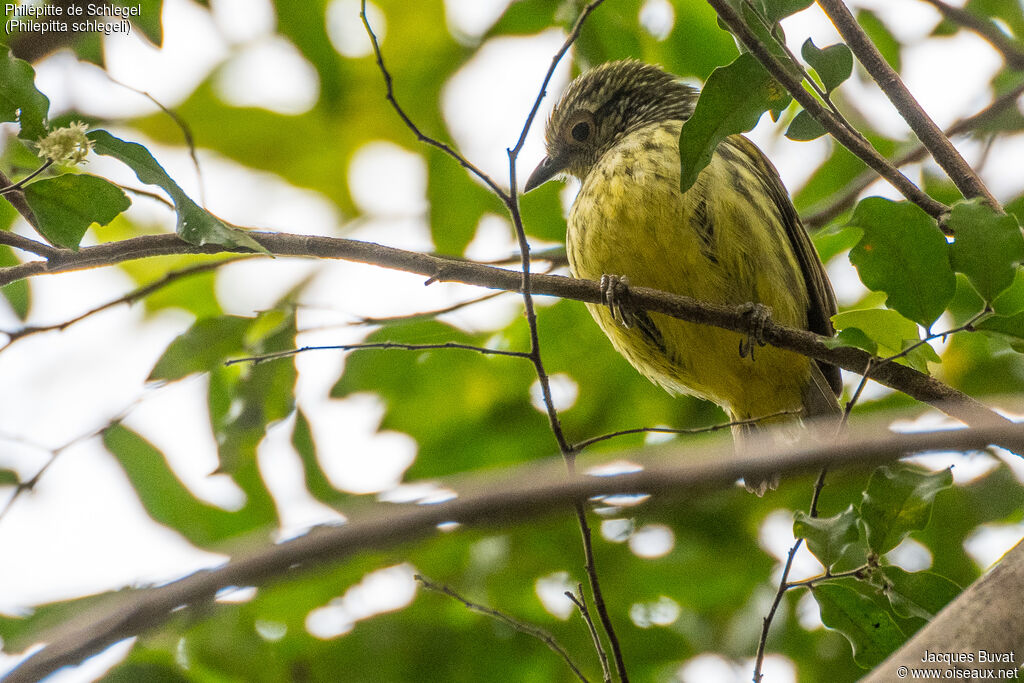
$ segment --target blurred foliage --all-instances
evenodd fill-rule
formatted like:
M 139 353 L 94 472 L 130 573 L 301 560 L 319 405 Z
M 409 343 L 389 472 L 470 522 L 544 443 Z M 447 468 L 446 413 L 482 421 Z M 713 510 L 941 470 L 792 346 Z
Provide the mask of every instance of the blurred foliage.
M 1021 522 L 1022 487 L 1009 468 L 995 462 L 986 475 L 952 486 L 949 472 L 906 467 L 830 474 L 815 518 L 807 514 L 814 478 L 793 478 L 763 499 L 732 489 L 684 499 L 593 501 L 596 565 L 633 681 L 670 681 L 693 656 L 712 652 L 739 663 L 754 655 L 780 561 L 762 549 L 765 519 L 795 516 L 794 530 L 829 571 L 853 575 L 787 591 L 768 640 L 768 652 L 788 656 L 802 681 L 852 681 L 899 645 L 980 574 L 963 543 L 983 525 Z M 526 524 L 517 519 L 500 528 L 456 528 L 429 540 L 296 574 L 234 602 L 229 595 L 140 638 L 106 681 L 241 681 L 576 680 L 566 665 L 542 643 L 436 593 L 422 590 L 379 611 L 360 603 L 360 587 L 390 567 L 407 579 L 414 570 L 474 601 L 549 631 L 593 681 L 600 676 L 590 637 L 577 613 L 559 617 L 538 599 L 538 581 L 563 578 L 568 589 L 585 580 L 579 528 L 567 513 Z M 957 234 L 951 243 L 928 216 L 908 203 L 868 197 L 815 235 L 824 260 L 850 259 L 870 293 L 836 317 L 837 343 L 892 356 L 972 394 L 1024 391 L 1024 245 L 1020 234 L 1024 197 L 1007 197 L 1005 217 L 960 197 L 948 182 L 926 176 L 925 189 L 954 208 L 947 223 Z M 244 492 L 246 502 L 231 512 L 199 499 L 182 483 L 159 448 L 123 424 L 106 428 L 102 439 L 150 517 L 201 549 L 221 552 L 269 542 L 280 531 L 280 514 L 255 457 L 269 427 L 284 423 L 310 495 L 342 512 L 380 503 L 337 489 L 323 464 L 332 458 L 294 397 L 300 373 L 292 359 L 224 365 L 229 360 L 293 349 L 304 282 L 268 310 L 252 316 L 228 314 L 212 270 L 175 280 L 144 299 L 147 313 L 179 308 L 194 320 L 161 354 L 148 379 L 167 383 L 205 374 L 209 424 L 180 427 L 209 430 L 217 443 L 220 467 Z M 419 142 L 385 99 L 385 85 L 373 56 L 345 57 L 336 50 L 325 17 L 334 3 L 274 1 L 277 37 L 293 45 L 317 75 L 319 99 L 304 113 L 288 114 L 227 103 L 217 87 L 237 45 L 175 109 L 199 147 L 314 192 L 333 204 L 347 226 L 364 217 L 344 181 L 354 155 L 368 143 L 385 140 L 424 159 L 430 237 L 440 253 L 462 257 L 485 216 L 505 213 L 500 201 L 456 162 Z M 334 400 L 370 393 L 384 405 L 379 428 L 413 437 L 418 451 L 403 480 L 413 482 L 547 458 L 558 450 L 545 414 L 534 405 L 537 379 L 529 361 L 456 349 L 354 351 L 329 393 Z M 645 0 L 607 0 L 587 21 L 571 54 L 574 73 L 607 60 L 633 56 L 710 84 L 679 144 L 693 174 L 722 136 L 750 129 L 768 109 L 777 116 L 790 100 L 748 54 L 741 55 L 707 3 L 674 0 L 672 24 L 662 33 L 650 29 Z M 718 407 L 689 397 L 671 397 L 639 376 L 611 347 L 581 304 L 563 301 L 538 307 L 538 327 L 545 368 L 576 397 L 559 415 L 570 442 L 640 426 L 701 427 L 725 421 Z M 380 0 L 382 49 L 399 104 L 424 133 L 446 142 L 454 139 L 439 105 L 445 86 L 491 40 L 571 27 L 584 4 L 578 0 L 517 0 L 479 36 L 451 32 L 444 2 Z M 14 123 L 0 155 L 0 170 L 17 181 L 39 166 L 31 143 L 55 126 L 85 118 L 98 127 L 116 124 L 127 141 L 94 129 L 96 151 L 126 162 L 143 182 L 163 188 L 176 207 L 179 234 L 192 241 L 250 246 L 248 237 L 201 208 L 133 137 L 182 148 L 184 130 L 164 112 L 126 121 L 98 121 L 69 112 L 47 123 L 48 99 L 36 90 L 23 34 L 0 48 L 0 120 Z M 57 165 L 25 188 L 46 240 L 74 250 L 94 223 L 95 239 L 113 242 L 153 232 L 124 215 L 126 195 L 107 181 Z M 444 319 L 394 321 L 375 327 L 366 341 L 429 344 L 450 342 L 515 350 L 529 349 L 528 324 L 520 315 L 502 329 L 464 330 Z M 23 651 L 53 627 L 96 607 L 114 609 L 133 594 L 125 590 L 48 605 L 0 621 L 5 652 Z M 793 199 L 801 213 L 829 206 L 867 167 L 834 143 Z M 853 61 L 844 44 L 820 47 L 800 36 L 808 71 L 841 108 Z M 535 241 L 560 242 L 564 228 L 559 191 L 553 183 L 521 199 L 525 230 Z M 776 21 L 810 4 L 805 0 L 741 4 L 765 41 L 782 36 Z M 172 257 L 126 262 L 120 268 L 140 287 L 210 257 Z M 890 64 L 900 69 L 902 44 L 880 15 L 862 9 L 857 16 Z M 968 10 L 996 20 L 1019 40 L 1024 30 L 1024 14 L 1014 2 L 970 0 Z M 888 554 L 908 537 L 924 545 L 932 558 L 927 571 L 905 571 Z M 673 543 L 661 557 L 643 558 L 632 543 L 651 524 L 667 527 Z M 849 117 L 882 154 L 892 157 L 912 144 L 876 132 L 852 106 Z M 36 300 L 27 280 L 0 288 L 4 302 L 23 321 Z M 159 0 L 148 0 L 135 26 L 155 45 L 163 40 Z M 99 39 L 82 34 L 61 43 L 84 61 L 104 63 Z M 1024 119 L 1014 107 L 985 123 L 985 134 L 1021 134 Z M 945 329 L 947 319 L 979 329 L 956 333 L 940 356 L 921 339 Z M 788 122 L 788 137 L 808 141 L 822 132 L 801 110 Z M 817 599 L 825 628 L 804 625 L 796 606 L 808 591 Z M 894 393 L 857 406 L 862 414 L 908 407 L 911 400 Z M 644 435 L 632 434 L 594 444 L 593 451 L 642 446 Z M 1024 75 L 1006 67 L 992 79 L 996 95 L 1019 84 Z M 310 633 L 325 613 L 338 620 L 336 635 Z M 11 231 L 17 212 L 0 200 L 0 230 Z M 0 461 L 0 488 L 18 485 L 20 475 Z M 0 245 L 0 268 L 20 263 L 22 253 Z M 697 451 L 708 436 L 694 433 L 676 440 Z M 959 29 L 944 23 L 934 30 L 938 39 Z

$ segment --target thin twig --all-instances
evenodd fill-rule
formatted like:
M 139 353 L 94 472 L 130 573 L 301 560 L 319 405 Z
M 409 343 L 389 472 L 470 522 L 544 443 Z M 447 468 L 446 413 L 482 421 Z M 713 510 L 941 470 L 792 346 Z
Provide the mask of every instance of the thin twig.
M 860 62 L 890 100 L 907 123 L 964 196 L 968 198 L 981 197 L 997 211 L 1002 211 L 1000 204 L 955 147 L 911 94 L 896 71 L 891 67 L 865 33 L 842 0 L 816 0 Z
M 796 588 L 805 587 L 810 588 L 817 584 L 828 581 L 846 578 L 863 578 L 865 571 L 871 569 L 871 565 L 865 564 L 855 569 L 833 573 L 828 570 L 821 575 L 800 581 L 790 582 L 786 584 L 786 590 L 791 590 Z
M 59 253 L 59 249 L 52 246 L 17 234 L 6 230 L 0 230 L 0 244 L 2 244 L 46 258 L 50 258 Z
M 564 434 L 551 394 L 549 378 L 542 360 L 533 299 L 530 265 L 530 250 L 519 210 L 516 177 L 516 162 L 556 66 L 578 36 L 584 21 L 604 0 L 593 0 L 584 7 L 562 46 L 553 59 L 515 145 L 508 149 L 510 192 L 503 191 L 493 180 L 451 147 L 422 133 L 398 103 L 394 95 L 392 78 L 384 63 L 378 40 L 369 23 L 365 10 L 366 2 L 362 0 L 360 17 L 372 44 L 377 64 L 385 82 L 386 98 L 406 125 L 420 141 L 443 151 L 483 181 L 501 200 L 509 210 L 516 234 L 521 256 L 520 292 L 522 297 L 530 335 L 530 347 L 529 358 L 534 366 L 550 426 L 570 473 L 574 471 L 574 454 Z M 574 505 L 582 536 L 585 556 L 585 568 L 594 596 L 594 602 L 611 645 L 621 683 L 629 683 L 619 643 L 604 602 L 594 561 L 590 531 L 583 502 L 577 499 Z
M 403 350 L 414 351 L 444 349 L 456 349 L 473 351 L 485 355 L 495 355 L 527 359 L 531 358 L 530 354 L 526 352 L 503 350 L 452 342 L 428 344 L 412 344 L 393 342 L 378 342 L 376 343 L 361 343 L 338 345 L 327 345 L 307 346 L 252 356 L 225 360 L 224 365 L 229 366 L 241 363 L 249 363 L 256 364 L 293 356 L 309 351 L 336 350 L 346 351 L 359 350 Z
M 942 218 L 948 211 L 948 207 L 932 198 L 915 185 L 884 157 L 861 135 L 845 124 L 803 87 L 801 79 L 791 73 L 766 46 L 762 44 L 727 0 L 708 0 L 721 19 L 779 83 L 839 142 L 864 161 L 898 190 L 909 200 L 916 204 L 936 219 Z
M 1019 43 L 1006 34 L 993 22 L 963 8 L 952 6 L 941 0 L 923 0 L 939 10 L 945 18 L 951 22 L 970 29 L 986 40 L 1002 54 L 1007 65 L 1018 70 L 1024 69 L 1024 52 Z
M 565 649 L 547 632 L 535 626 L 524 623 L 498 610 L 471 601 L 465 598 L 446 585 L 438 584 L 418 574 L 413 577 L 426 589 L 446 595 L 463 604 L 466 608 L 502 622 L 516 630 L 539 640 L 562 658 L 579 680 L 587 683 L 588 680 L 573 661 Z
M 196 147 L 191 129 L 187 122 L 174 110 L 166 106 L 148 92 L 122 82 L 112 77 L 109 73 L 105 72 L 108 79 L 114 83 L 122 87 L 144 96 L 171 118 L 181 131 L 196 173 L 197 181 L 199 187 L 200 205 L 206 207 L 205 188 L 201 166 L 197 156 Z
M 442 315 L 450 313 L 490 300 L 508 293 L 503 291 L 496 291 L 470 300 L 459 302 L 443 308 L 409 314 L 383 317 L 360 317 L 348 325 L 365 325 L 370 326 L 385 325 L 397 322 L 425 319 L 432 319 Z
M 516 144 L 508 150 L 510 186 L 511 190 L 505 202 L 510 212 L 522 256 L 521 290 L 531 339 L 531 354 L 551 428 L 570 474 L 575 474 L 575 452 L 565 436 L 551 396 L 549 377 L 543 364 L 533 302 L 530 266 L 530 249 L 519 210 L 517 176 L 517 160 L 557 65 L 577 38 L 587 18 L 604 0 L 592 0 L 583 8 L 567 38 L 552 59 Z M 586 515 L 586 509 L 582 500 L 575 500 L 574 507 L 581 533 L 585 560 L 584 565 L 592 591 L 595 607 L 610 645 L 620 683 L 628 683 L 629 679 L 620 644 L 604 599 L 593 553 L 592 534 Z
M 853 205 L 859 195 L 879 177 L 877 173 L 869 169 L 859 175 L 845 187 L 842 193 L 830 198 L 828 205 L 816 210 L 802 218 L 803 225 L 812 229 L 822 227 Z M 1013 105 L 1024 93 L 1024 82 L 993 100 L 987 107 L 975 114 L 957 121 L 943 132 L 948 137 L 968 133 L 983 125 L 989 120 L 998 116 Z M 892 165 L 899 167 L 922 160 L 927 154 L 927 149 L 919 143 L 911 149 L 894 160 Z
M 789 551 L 775 596 L 769 612 L 763 619 L 761 633 L 758 644 L 753 675 L 753 683 L 760 683 L 763 676 L 761 672 L 762 670 L 768 632 L 786 589 L 789 575 L 795 555 L 804 540 L 799 537 Z
M 124 185 L 122 184 L 114 183 L 118 187 L 127 192 L 153 199 L 162 203 L 170 209 L 174 210 L 174 204 L 164 196 L 156 192 Z
M 377 65 L 383 77 L 386 89 L 385 98 L 392 106 L 403 122 L 413 133 L 419 141 L 439 149 L 457 162 L 487 185 L 502 201 L 507 203 L 509 195 L 489 176 L 459 153 L 448 145 L 423 133 L 407 114 L 398 102 L 394 94 L 392 78 L 384 63 L 378 39 L 369 23 L 366 13 L 366 0 L 361 0 L 360 18 L 372 44 Z
M 598 632 L 589 611 L 584 594 L 583 588 L 583 584 L 578 582 L 577 585 L 577 592 L 565 591 L 566 596 L 578 609 L 587 627 L 592 639 L 595 649 L 598 654 L 602 669 L 602 680 L 606 683 L 611 683 L 612 679 L 612 675 L 609 666 L 607 655 L 605 651 Z
M 23 189 L 25 184 L 42 173 L 54 164 L 53 160 L 47 159 L 41 166 L 17 182 L 10 183 L 9 181 L 5 182 L 4 186 L 0 186 L 0 195 L 5 195 Z
M 73 446 L 98 436 L 114 425 L 122 421 L 142 400 L 141 396 L 134 399 L 101 427 L 80 434 L 52 450 L 38 444 L 32 445 L 50 452 L 50 457 L 33 476 L 26 480 L 18 483 L 14 492 L 0 511 L 0 522 L 9 513 L 17 499 L 25 493 L 34 490 L 41 478 L 56 461 L 61 454 Z
M 17 330 L 0 332 L 8 337 L 8 341 L 0 348 L 1 352 L 19 340 L 32 335 L 49 331 L 62 331 L 74 324 L 86 318 L 121 304 L 132 304 L 170 285 L 179 280 L 216 269 L 224 265 L 251 258 L 247 256 L 236 256 L 213 262 L 204 263 L 168 272 L 164 276 L 153 282 L 138 288 L 124 295 L 93 308 L 77 316 L 59 323 L 35 326 L 27 326 Z
M 764 617 L 756 654 L 753 678 L 753 683 L 760 683 L 762 676 L 762 669 L 768 635 L 772 623 L 783 596 L 792 586 L 788 580 L 794 558 L 803 542 L 804 538 L 797 538 L 789 552 L 772 605 L 767 615 Z M 813 518 L 818 516 L 818 502 L 823 489 L 828 470 L 827 463 L 820 471 L 813 488 L 811 501 L 809 507 L 809 515 Z

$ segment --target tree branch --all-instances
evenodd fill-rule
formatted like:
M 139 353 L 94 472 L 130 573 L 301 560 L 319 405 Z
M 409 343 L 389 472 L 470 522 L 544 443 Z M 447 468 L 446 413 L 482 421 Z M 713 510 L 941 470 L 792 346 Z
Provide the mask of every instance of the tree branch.
M 374 243 L 339 238 L 259 232 L 249 232 L 251 236 L 274 255 L 348 260 L 421 274 L 433 281 L 458 282 L 494 289 L 521 291 L 521 273 L 460 259 L 452 259 L 399 249 Z M 60 258 L 31 262 L 0 269 L 0 286 L 21 279 L 46 273 L 65 272 L 109 265 L 147 257 L 177 254 L 213 254 L 227 252 L 229 248 L 210 244 L 200 246 L 189 244 L 172 234 L 144 236 L 81 249 L 77 253 L 62 249 Z M 937 380 L 898 363 L 887 363 L 872 371 L 872 380 L 936 407 L 949 415 L 973 426 L 1009 423 L 1005 419 L 972 398 Z M 749 321 L 738 308 L 700 302 L 691 298 L 642 287 L 631 287 L 631 294 L 638 307 L 692 322 L 711 325 L 743 334 L 749 332 Z M 830 363 L 860 375 L 872 355 L 852 347 L 828 348 L 825 338 L 807 331 L 784 327 L 770 321 L 765 325 L 764 339 L 768 344 Z M 600 304 L 601 291 L 597 282 L 552 275 L 533 274 L 531 285 L 532 293 Z M 1020 445 L 1006 445 L 1016 452 Z
M 939 10 L 946 19 L 956 24 L 970 29 L 986 40 L 1002 54 L 1007 65 L 1018 70 L 1024 69 L 1024 52 L 1018 42 L 1006 35 L 996 24 L 969 11 L 959 7 L 952 6 L 941 0 L 923 0 Z
M 863 679 L 864 683 L 881 683 L 891 681 L 902 667 L 937 670 L 932 679 L 955 678 L 943 674 L 954 669 L 980 672 L 993 671 L 995 678 L 1017 678 L 1021 664 L 1022 645 L 1024 641 L 1024 621 L 1020 617 L 1020 596 L 1024 594 L 1024 541 L 1007 552 L 996 566 L 961 593 L 905 644 Z M 970 662 L 926 661 L 926 652 L 953 655 L 971 653 L 975 659 Z M 992 659 L 983 663 L 978 656 L 980 650 L 1012 657 L 1009 661 Z M 999 675 L 1000 670 L 1009 671 L 1010 676 Z
M 446 483 L 459 497 L 437 505 L 371 505 L 351 511 L 346 525 L 317 528 L 298 538 L 246 553 L 215 569 L 203 570 L 160 587 L 121 591 L 106 604 L 37 637 L 47 643 L 8 674 L 5 683 L 20 683 L 38 680 L 63 666 L 77 663 L 122 639 L 153 630 L 190 607 L 208 608 L 218 591 L 229 586 L 261 586 L 275 581 L 294 578 L 325 565 L 334 565 L 360 552 L 385 548 L 437 534 L 437 525 L 455 520 L 462 524 L 499 525 L 557 511 L 592 496 L 632 493 L 665 494 L 681 497 L 733 486 L 738 478 L 794 474 L 849 466 L 868 467 L 926 451 L 981 450 L 990 443 L 1024 437 L 1024 425 L 912 433 L 891 433 L 882 422 L 873 421 L 853 430 L 848 438 L 838 442 L 830 428 L 817 439 L 813 428 L 798 442 L 781 444 L 773 432 L 751 441 L 750 446 L 734 456 L 729 438 L 706 447 L 698 458 L 690 446 L 667 446 L 615 453 L 601 458 L 602 462 L 625 459 L 641 464 L 643 470 L 615 476 L 592 476 L 566 473 L 560 458 L 488 476 L 471 476 Z
M 38 227 L 38 221 L 28 204 L 24 196 L 24 191 L 20 188 L 5 193 L 1 196 L 12 204 L 12 205 L 27 222 L 34 227 Z M 14 183 L 0 170 L 0 187 L 11 187 Z
M 832 136 L 889 182 L 907 198 L 938 220 L 948 212 L 948 207 L 930 197 L 914 184 L 876 150 L 864 137 L 847 125 L 803 87 L 801 79 L 793 75 L 757 38 L 727 0 L 707 0 L 728 28 L 766 68 L 769 72 Z
M 811 229 L 823 226 L 854 204 L 859 194 L 877 179 L 879 175 L 868 170 L 861 174 L 847 185 L 841 194 L 830 199 L 828 205 L 801 218 L 804 225 Z M 945 130 L 944 134 L 948 137 L 970 132 L 994 118 L 1016 103 L 1024 93 L 1024 82 L 1015 88 L 994 99 L 985 109 L 969 117 L 960 120 Z M 923 144 L 919 144 L 894 160 L 893 164 L 897 167 L 922 160 L 928 153 Z
M 941 130 L 919 104 L 904 84 L 899 75 L 885 60 L 860 26 L 842 0 L 817 0 L 849 47 L 899 112 L 936 161 L 966 198 L 981 197 L 998 211 L 1002 211 L 999 203 Z

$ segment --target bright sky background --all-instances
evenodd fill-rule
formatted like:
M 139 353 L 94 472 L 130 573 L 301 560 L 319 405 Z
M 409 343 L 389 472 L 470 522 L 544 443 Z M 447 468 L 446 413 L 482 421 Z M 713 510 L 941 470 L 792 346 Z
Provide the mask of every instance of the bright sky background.
M 192 322 L 188 314 L 168 312 L 144 321 L 140 308 L 117 307 L 58 334 L 37 335 L 0 354 L 0 447 L 25 479 L 36 473 L 51 450 L 90 433 L 127 409 L 126 423 L 162 449 L 181 478 L 202 498 L 229 507 L 240 505 L 241 493 L 225 476 L 207 476 L 216 464 L 216 449 L 206 429 L 182 429 L 182 425 L 205 425 L 205 379 L 195 378 L 164 387 L 141 387 L 160 351 Z M 171 579 L 226 559 L 200 550 L 148 519 L 119 467 L 96 439 L 85 439 L 65 449 L 33 494 L 21 497 L 0 524 L 0 612 L 15 613 L 29 605 L 130 585 Z M 316 73 L 292 45 L 272 35 L 275 18 L 269 0 L 211 0 L 212 14 L 186 0 L 164 0 L 164 48 L 157 50 L 136 36 L 104 39 L 110 74 L 174 107 L 229 54 L 217 87 L 229 102 L 289 113 L 302 112 L 316 101 Z M 320 264 L 279 259 L 228 266 L 221 271 L 217 287 L 229 312 L 247 316 L 265 308 L 306 275 L 316 274 L 299 321 L 302 328 L 324 328 L 302 336 L 302 343 L 346 343 L 366 333 L 346 324 L 361 314 L 388 315 L 431 309 L 475 295 L 476 289 L 449 283 L 424 288 L 420 277 L 355 264 Z M 456 143 L 469 158 L 497 179 L 507 172 L 506 148 L 514 142 L 562 32 L 551 29 L 536 36 L 492 39 L 446 86 L 442 106 Z M 344 363 L 338 353 L 300 355 L 299 401 L 316 428 L 316 438 L 333 457 L 325 465 L 337 486 L 360 493 L 392 490 L 415 454 L 415 443 L 405 435 L 375 432 L 383 408 L 370 396 L 327 401 L 327 391 Z M 915 0 L 860 0 L 854 5 L 873 8 L 910 46 L 903 55 L 908 86 L 942 127 L 985 106 L 990 95 L 986 84 L 1001 62 L 989 45 L 968 32 L 938 41 L 924 40 L 939 18 L 934 8 Z M 426 167 L 421 158 L 383 141 L 363 148 L 337 182 L 349 182 L 354 200 L 372 218 L 345 231 L 348 236 L 421 251 L 431 247 L 425 216 Z M 344 219 L 324 197 L 199 149 L 207 208 L 235 224 L 296 233 L 336 234 Z M 71 108 L 97 116 L 128 117 L 154 111 L 151 103 L 64 52 L 37 64 L 38 85 L 50 97 L 54 116 Z M 114 267 L 101 270 L 34 278 L 32 324 L 59 322 L 126 292 L 133 284 Z M 273 427 L 258 455 L 285 519 L 284 537 L 339 516 L 305 494 L 287 423 Z M 411 567 L 401 565 L 369 576 L 337 610 L 316 613 L 308 625 L 318 633 L 342 633 L 356 620 L 412 600 Z M 799 187 L 826 154 L 828 142 L 792 143 L 766 116 L 751 137 L 765 149 L 791 190 Z M 991 152 L 982 175 L 999 198 L 1022 191 L 1024 139 L 1018 135 Z M 361 56 L 370 50 L 358 19 L 358 0 L 333 0 L 328 13 L 332 41 L 344 56 Z M 473 37 L 484 33 L 509 0 L 445 0 L 451 31 Z M 878 91 L 855 78 L 843 86 L 874 124 L 892 135 L 903 135 L 906 126 Z M 483 221 L 469 255 L 481 258 L 505 256 L 515 251 L 508 220 L 494 216 Z M 679 680 L 748 680 L 751 668 L 709 654 L 686 663 Z M 820 46 L 838 41 L 835 31 L 815 6 L 784 22 L 795 53 L 808 34 Z M 510 297 L 452 315 L 448 320 L 468 328 L 497 325 L 517 314 L 518 304 Z M 1020 525 L 983 531 L 968 550 L 986 567 L 1024 534 Z M 201 197 L 194 169 L 183 151 L 146 143 L 169 172 L 193 197 Z M 780 510 L 765 522 L 761 541 L 767 551 L 780 558 L 792 543 L 790 512 Z M 54 676 L 55 682 L 90 680 L 123 656 L 125 646 L 117 646 L 79 669 Z M 651 528 L 629 540 L 639 555 L 668 553 L 674 540 L 665 528 Z M 671 26 L 673 11 L 668 0 L 647 0 L 643 22 L 656 35 Z M 829 268 L 841 300 L 852 301 L 863 291 L 845 260 Z M 157 202 L 134 198 L 132 217 L 173 227 L 173 217 Z M 137 186 L 130 171 L 107 157 L 92 157 L 89 171 Z M 537 584 L 538 597 L 556 614 L 565 607 L 556 600 L 567 577 L 552 576 Z M 908 569 L 930 565 L 927 549 L 910 541 L 895 552 Z M 782 657 L 768 657 L 765 681 L 793 681 L 793 666 Z M 528 169 L 542 156 L 541 129 L 536 124 L 520 159 Z M 994 462 L 976 457 L 956 470 L 958 479 L 980 475 Z M 338 296 L 358 285 L 361 292 L 381 292 L 378 298 L 357 303 Z M 672 620 L 673 606 L 665 603 L 636 618 Z M 370 16 L 388 50 L 386 18 L 372 6 Z M 808 577 L 821 569 L 806 555 L 798 562 L 797 574 Z M 16 329 L 20 323 L 0 304 L 0 329 Z M 568 80 L 566 60 L 549 91 L 557 94 Z M 970 161 L 983 152 L 975 143 L 959 143 Z M 816 621 L 813 601 L 801 606 L 808 625 Z M 888 186 L 879 182 L 868 193 L 896 196 Z M 0 672 L 15 661 L 0 655 Z M 601 529 L 608 539 L 618 533 L 614 527 Z M 498 69 L 511 78 L 487 78 Z

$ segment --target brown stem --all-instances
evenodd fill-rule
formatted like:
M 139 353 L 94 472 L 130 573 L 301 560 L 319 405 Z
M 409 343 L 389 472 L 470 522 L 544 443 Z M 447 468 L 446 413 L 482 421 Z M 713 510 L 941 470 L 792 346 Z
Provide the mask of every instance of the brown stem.
M 943 132 L 924 110 L 909 91 L 898 74 L 881 55 L 842 0 L 817 0 L 854 54 L 890 100 L 932 156 L 966 198 L 983 197 L 995 210 L 1002 211 L 1001 206 L 967 162 L 963 158 Z
M 248 232 L 274 255 L 338 259 L 370 264 L 421 274 L 436 281 L 456 282 L 509 291 L 519 291 L 522 285 L 520 272 L 485 265 L 462 259 L 449 259 L 372 243 L 340 238 L 272 233 Z M 228 248 L 211 244 L 200 246 L 189 244 L 172 234 L 144 236 L 80 249 L 77 253 L 60 249 L 60 258 L 31 262 L 0 269 L 0 286 L 31 276 L 99 267 L 149 257 L 176 254 L 210 254 L 228 252 Z M 874 381 L 905 393 L 971 425 L 1008 424 L 1007 420 L 972 398 L 937 380 L 898 363 L 888 363 L 871 374 Z M 749 331 L 749 320 L 739 308 L 706 303 L 686 297 L 637 286 L 630 290 L 639 309 L 662 313 L 685 321 L 711 325 L 745 334 Z M 850 347 L 828 348 L 825 338 L 807 331 L 784 327 L 769 321 L 765 328 L 764 342 L 830 363 L 859 374 L 872 356 L 862 350 Z M 600 304 L 601 292 L 598 282 L 553 275 L 533 274 L 531 288 L 534 295 L 552 296 Z
M 908 199 L 919 206 L 934 218 L 939 219 L 948 212 L 948 207 L 930 197 L 914 184 L 886 159 L 861 135 L 818 101 L 812 94 L 805 90 L 800 79 L 792 74 L 751 31 L 727 0 L 708 0 L 721 19 L 779 83 L 838 141 L 888 181 Z
M 993 22 L 962 8 L 949 5 L 941 0 L 923 0 L 939 10 L 946 19 L 954 23 L 972 30 L 986 40 L 1002 54 L 1007 65 L 1018 70 L 1024 69 L 1024 52 L 1018 43 L 1008 36 Z

